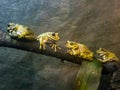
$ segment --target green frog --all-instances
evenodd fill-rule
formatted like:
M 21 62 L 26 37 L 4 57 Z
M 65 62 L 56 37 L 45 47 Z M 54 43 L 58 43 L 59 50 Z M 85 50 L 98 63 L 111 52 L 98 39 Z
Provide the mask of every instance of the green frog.
M 102 62 L 102 63 L 111 62 L 109 61 L 114 61 L 119 62 L 119 60 L 117 56 L 113 53 L 107 50 L 107 49 L 100 48 L 96 51 L 99 56 L 97 59 L 98 60 Z
M 67 41 L 65 47 L 66 45 L 67 51 L 70 55 L 72 55 L 82 58 L 87 59 L 91 61 L 93 60 L 93 52 L 90 51 L 87 47 L 88 46 L 86 46 L 83 44 L 82 44 L 75 42 L 71 41 Z
M 46 32 L 42 34 L 41 34 L 37 37 L 37 41 L 38 39 L 40 43 L 39 49 L 46 49 L 46 45 L 47 43 L 50 44 L 51 48 L 54 49 L 55 53 L 57 51 L 57 47 L 59 49 L 61 49 L 57 44 L 56 42 L 60 39 L 59 34 L 54 32 Z
M 21 25 L 19 24 L 9 23 L 7 26 L 7 31 L 10 37 L 21 39 L 34 40 L 36 40 L 36 33 L 31 30 L 26 26 Z

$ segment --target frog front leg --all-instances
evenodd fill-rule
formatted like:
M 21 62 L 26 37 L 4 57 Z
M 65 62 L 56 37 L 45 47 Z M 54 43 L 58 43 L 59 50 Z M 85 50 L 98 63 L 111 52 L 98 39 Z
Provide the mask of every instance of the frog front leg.
M 97 60 L 103 63 L 109 62 L 111 60 L 107 59 L 105 60 L 99 59 Z
M 102 58 L 98 58 L 98 62 L 99 61 L 103 63 L 110 61 L 111 60 L 105 57 L 107 56 L 103 55 Z
M 56 52 L 58 47 L 58 49 L 62 49 L 55 43 L 56 44 L 52 43 L 54 44 L 50 44 L 51 48 L 54 49 L 55 53 Z
M 56 44 L 51 44 L 51 48 L 54 49 L 55 53 L 57 51 L 56 46 L 57 48 Z
M 103 63 L 110 61 L 110 59 L 106 58 L 106 56 L 101 54 L 101 56 L 100 54 L 101 58 L 98 58 L 98 62 L 99 61 Z
M 20 31 L 16 32 L 17 35 L 19 39 L 25 38 L 26 34 L 26 32 L 18 32 Z
M 74 55 L 73 52 L 73 50 L 69 49 L 68 48 L 67 53 L 71 54 L 69 55 Z

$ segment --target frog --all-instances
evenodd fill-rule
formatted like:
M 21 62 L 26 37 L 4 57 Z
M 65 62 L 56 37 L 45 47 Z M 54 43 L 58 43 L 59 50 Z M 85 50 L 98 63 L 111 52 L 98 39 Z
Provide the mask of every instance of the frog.
M 36 40 L 37 35 L 36 34 L 36 33 L 31 30 L 31 29 L 26 26 L 18 24 L 13 23 L 9 23 L 7 26 L 7 32 L 10 37 L 20 39 L 32 40 Z
M 49 44 L 52 49 L 54 49 L 55 53 L 57 50 L 58 49 L 62 49 L 57 45 L 57 41 L 61 40 L 60 39 L 59 34 L 55 32 L 47 32 L 43 33 L 37 36 L 37 40 L 38 40 L 40 44 L 39 49 L 41 49 L 45 50 L 46 48 L 46 44 Z
M 93 52 L 89 50 L 87 46 L 83 44 L 72 41 L 69 41 L 69 39 L 66 43 L 65 47 L 67 48 L 67 53 L 74 56 L 86 59 L 90 61 L 94 60 L 93 59 Z
M 99 48 L 96 52 L 97 56 L 98 54 L 97 60 L 103 63 L 110 62 L 112 61 L 119 62 L 119 60 L 117 56 L 112 52 L 111 52 L 108 50 L 103 48 Z

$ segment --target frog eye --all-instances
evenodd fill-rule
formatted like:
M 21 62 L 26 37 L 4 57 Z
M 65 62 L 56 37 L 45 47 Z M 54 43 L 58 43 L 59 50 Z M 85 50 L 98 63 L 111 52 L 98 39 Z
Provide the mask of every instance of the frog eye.
M 8 24 L 7 27 L 10 27 L 10 24 Z
M 70 43 L 70 41 L 67 41 L 67 43 Z
M 55 33 L 52 33 L 52 36 L 55 36 Z
M 18 30 L 16 29 L 18 28 L 13 28 L 14 31 Z
M 101 48 L 101 51 L 107 51 L 105 49 Z
M 70 43 L 70 45 L 73 45 L 73 43 Z
M 73 50 L 78 50 L 78 47 L 77 47 Z

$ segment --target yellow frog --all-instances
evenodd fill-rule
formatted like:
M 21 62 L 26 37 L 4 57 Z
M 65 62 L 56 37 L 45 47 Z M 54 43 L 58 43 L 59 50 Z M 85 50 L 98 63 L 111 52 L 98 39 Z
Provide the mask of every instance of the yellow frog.
M 52 47 L 52 50 L 53 48 L 56 53 L 58 47 L 59 50 L 61 48 L 59 47 L 58 46 L 56 43 L 60 38 L 58 34 L 59 33 L 51 32 L 45 32 L 47 33 L 40 34 L 37 38 L 38 41 L 39 39 L 40 45 L 39 49 L 46 49 L 46 45 L 47 43 L 51 45 L 50 46 Z
M 83 44 L 78 43 L 71 41 L 67 41 L 65 46 L 67 47 L 67 52 L 71 55 L 72 55 L 86 59 L 91 60 L 89 61 L 93 60 L 93 52 L 92 52 Z
M 100 49 L 96 51 L 99 56 L 97 59 L 98 60 L 104 63 L 108 62 L 113 61 L 119 62 L 119 60 L 117 56 L 113 53 L 105 49 L 101 48 L 98 48 Z
M 9 23 L 7 27 L 7 31 L 10 36 L 14 38 L 23 39 L 32 40 L 36 40 L 36 34 L 27 27 L 22 25 L 11 23 Z

